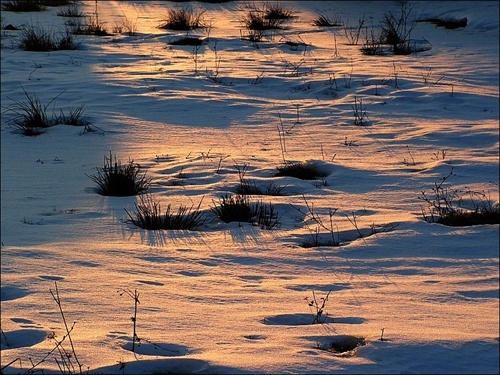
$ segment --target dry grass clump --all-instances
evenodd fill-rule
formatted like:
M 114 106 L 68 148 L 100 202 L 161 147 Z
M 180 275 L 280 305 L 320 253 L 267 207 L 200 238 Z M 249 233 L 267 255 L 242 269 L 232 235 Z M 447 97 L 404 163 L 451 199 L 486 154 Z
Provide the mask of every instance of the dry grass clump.
M 79 43 L 75 43 L 72 35 L 68 32 L 62 35 L 58 35 L 50 30 L 45 29 L 39 26 L 31 26 L 21 31 L 19 47 L 25 51 L 44 52 L 62 50 L 75 50 L 79 48 Z
M 50 7 L 58 7 L 65 6 L 76 3 L 79 1 L 77 0 L 38 0 L 41 1 L 43 5 Z
M 429 194 L 423 191 L 418 198 L 425 203 L 427 207 L 421 207 L 422 215 L 425 221 L 431 223 L 437 223 L 449 226 L 468 226 L 488 224 L 500 224 L 500 205 L 493 203 L 486 192 L 480 192 L 467 188 L 463 190 L 446 187 L 443 185 L 453 174 L 453 168 L 447 176 L 443 177 L 440 183 L 436 183 Z
M 490 224 L 500 224 L 500 205 L 495 205 L 490 207 L 483 207 L 469 211 L 470 210 L 461 210 L 453 212 L 450 212 L 443 216 L 438 218 L 437 223 L 449 226 L 468 226 Z
M 169 45 L 174 45 L 193 46 L 200 46 L 206 43 L 206 39 L 205 38 L 193 37 L 185 37 L 166 43 Z
M 281 217 L 270 202 L 268 206 L 258 202 L 251 203 L 248 197 L 243 195 L 231 195 L 228 194 L 221 196 L 218 202 L 213 201 L 214 204 L 211 208 L 212 210 L 219 219 L 226 223 L 235 222 L 248 222 L 261 227 L 264 229 L 271 229 L 279 225 Z
M 29 95 L 23 88 L 23 90 L 28 102 L 24 102 L 12 99 L 15 103 L 8 109 L 17 115 L 10 121 L 11 124 L 20 129 L 24 134 L 29 136 L 38 135 L 41 133 L 41 128 L 47 128 L 53 125 L 47 114 L 47 109 L 51 103 L 55 100 L 55 98 L 45 105 L 43 105 L 38 97 Z
M 97 175 L 86 175 L 99 186 L 97 188 L 97 193 L 106 196 L 133 196 L 145 191 L 149 188 L 151 180 L 146 177 L 146 173 L 141 174 L 140 172 L 141 166 L 129 159 L 129 163 L 122 165 L 110 151 L 109 158 L 104 156 L 104 164 L 102 168 L 97 168 Z
M 306 248 L 327 247 L 337 247 L 341 245 L 338 242 L 331 239 L 329 234 L 322 234 L 318 232 L 311 232 L 309 237 L 303 241 L 299 244 L 302 248 Z
M 399 14 L 394 15 L 392 12 L 386 13 L 382 19 L 381 26 L 382 30 L 379 39 L 380 43 L 392 46 L 394 54 L 405 55 L 415 52 L 415 48 L 412 48 L 411 38 L 411 34 L 416 25 L 416 20 L 410 20 L 414 6 L 411 2 L 401 4 L 400 10 Z
M 340 17 L 336 16 L 334 17 L 330 17 L 326 15 L 322 14 L 317 14 L 312 24 L 315 26 L 322 27 L 331 27 L 342 26 L 342 23 Z
M 69 109 L 69 113 L 67 114 L 60 110 L 60 115 L 55 118 L 54 125 L 65 124 L 63 125 L 80 126 L 86 126 L 91 124 L 84 115 L 84 105 L 77 106 L 79 107 Z
M 221 196 L 218 202 L 213 201 L 214 205 L 212 210 L 218 218 L 227 223 L 234 222 L 250 222 L 255 215 L 255 210 L 251 206 L 248 197 L 243 195 L 238 195 L 234 196 L 228 194 Z
M 85 18 L 85 22 L 83 23 L 77 18 L 71 19 L 71 22 L 68 22 L 67 25 L 69 28 L 71 33 L 77 35 L 86 35 L 107 36 L 111 35 L 107 30 L 105 26 L 100 23 L 98 17 L 91 16 Z
M 200 210 L 201 200 L 197 207 L 192 206 L 190 207 L 180 205 L 176 213 L 173 211 L 170 204 L 167 207 L 164 214 L 162 214 L 161 206 L 159 202 L 153 200 L 151 196 L 147 194 L 140 194 L 140 202 L 135 204 L 136 211 L 132 214 L 125 209 L 131 223 L 143 229 L 152 230 L 195 230 L 205 223 L 204 213 Z
M 242 165 L 244 166 L 234 165 L 237 170 L 240 182 L 236 189 L 236 193 L 243 196 L 248 195 L 269 195 L 278 196 L 283 195 L 282 191 L 287 186 L 277 185 L 273 182 L 269 183 L 265 188 L 258 186 L 256 183 L 248 181 L 245 177 L 248 171 L 248 164 Z
M 78 18 L 83 17 L 85 16 L 80 7 L 80 3 L 75 1 L 69 4 L 64 8 L 60 8 L 56 16 L 65 17 Z
M 447 18 L 443 19 L 437 18 L 432 18 L 420 20 L 417 22 L 427 22 L 432 23 L 439 27 L 443 27 L 447 29 L 454 29 L 466 27 L 468 22 L 468 18 L 466 17 L 465 17 L 457 19 L 453 18 Z
M 68 5 L 74 2 L 71 0 L 2 0 L 1 9 L 5 11 L 22 12 L 37 12 L 45 10 L 49 6 L 53 7 L 62 6 Z
M 46 7 L 41 0 L 4 0 L 1 4 L 1 8 L 3 11 L 22 12 L 37 12 L 42 11 L 46 9 Z
M 315 180 L 319 178 L 326 177 L 328 174 L 320 170 L 317 166 L 312 163 L 304 162 L 297 162 L 295 163 L 287 163 L 281 166 L 277 167 L 277 171 L 274 176 L 276 177 L 285 176 L 293 177 L 298 178 L 304 180 Z
M 23 91 L 27 99 L 25 102 L 17 100 L 10 99 L 15 103 L 7 108 L 16 115 L 9 123 L 21 130 L 24 135 L 29 136 L 41 135 L 43 129 L 56 125 L 63 124 L 77 126 L 86 126 L 90 124 L 86 119 L 84 115 L 84 104 L 74 109 L 70 109 L 69 115 L 60 110 L 60 114 L 56 117 L 53 113 L 49 118 L 47 111 L 49 106 L 57 99 L 60 94 L 48 102 L 47 104 L 43 105 L 37 96 L 28 94 L 23 87 Z
M 294 11 L 285 7 L 284 5 L 280 4 L 270 5 L 265 3 L 261 9 L 254 5 L 248 6 L 245 14 L 241 19 L 242 22 L 248 30 L 261 31 L 281 28 L 284 23 L 291 20 L 294 16 Z
M 264 195 L 279 196 L 283 195 L 282 191 L 287 186 L 277 185 L 272 182 L 263 188 L 253 183 L 246 180 L 242 180 L 236 189 L 236 193 L 242 195 Z
M 176 30 L 181 30 L 185 31 L 205 27 L 203 16 L 206 11 L 201 9 L 181 8 L 168 9 L 168 13 L 164 21 L 160 24 L 159 28 L 163 29 Z
M 332 338 L 330 342 L 326 344 L 322 344 L 318 343 L 316 348 L 323 350 L 331 352 L 336 354 L 351 355 L 355 355 L 356 350 L 358 347 L 366 345 L 366 340 L 364 337 L 360 337 L 348 335 L 340 335 Z
M 372 26 L 372 32 L 366 31 L 366 41 L 361 49 L 362 53 L 366 55 L 385 55 L 388 50 L 384 47 L 389 47 L 389 51 L 396 55 L 406 55 L 429 50 L 431 47 L 429 42 L 423 38 L 418 42 L 410 37 L 416 25 L 417 21 L 413 16 L 414 4 L 410 2 L 402 2 L 400 8 L 399 12 L 395 14 L 391 12 L 385 14 L 381 20 L 380 29 L 380 34 L 376 36 Z
M 288 8 L 280 2 L 276 2 L 275 4 L 264 4 L 263 10 L 264 18 L 271 20 L 279 20 L 288 21 L 294 18 L 296 12 L 292 9 Z

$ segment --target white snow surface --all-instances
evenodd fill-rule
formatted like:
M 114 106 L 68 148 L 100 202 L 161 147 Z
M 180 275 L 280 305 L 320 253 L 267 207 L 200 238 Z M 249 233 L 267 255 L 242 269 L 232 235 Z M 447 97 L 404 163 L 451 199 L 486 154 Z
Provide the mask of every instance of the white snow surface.
M 81 10 L 89 16 L 96 12 L 107 31 L 124 22 L 135 25 L 136 35 L 76 36 L 80 50 L 27 53 L 18 47 L 20 31 L 1 30 L 1 363 L 4 373 L 60 373 L 55 342 L 66 335 L 62 315 L 50 292 L 57 289 L 70 334 L 82 372 L 91 374 L 250 373 L 499 374 L 499 225 L 451 227 L 425 221 L 421 210 L 427 206 L 419 197 L 452 172 L 445 187 L 484 192 L 493 204 L 499 202 L 499 3 L 495 1 L 419 1 L 412 4 L 417 18 L 468 19 L 467 27 L 450 30 L 425 21 L 417 23 L 411 36 L 433 48 L 410 56 L 366 56 L 359 51 L 366 34 L 362 31 L 359 45 L 349 45 L 345 29 L 353 30 L 364 15 L 367 29 L 378 26 L 383 15 L 401 9 L 398 1 L 284 1 L 278 3 L 297 12 L 295 20 L 255 45 L 241 38 L 245 31 L 240 20 L 246 11 L 245 2 L 83 1 Z M 165 206 L 198 205 L 209 220 L 196 231 L 143 230 L 126 220 L 140 198 L 100 196 L 90 178 L 110 152 L 123 162 L 134 160 L 153 182 L 148 194 Z M 281 216 L 280 226 L 267 230 L 248 223 L 225 223 L 217 219 L 211 209 L 224 194 L 233 194 L 239 182 L 238 170 L 246 169 L 245 178 L 258 186 L 283 185 L 283 196 L 250 196 L 251 200 L 273 205 Z M 37 137 L 25 136 L 11 123 L 13 102 L 27 100 L 24 91 L 39 98 L 51 114 L 83 105 L 92 133 L 79 126 L 56 125 Z M 176 32 L 157 28 L 169 9 L 182 6 L 202 8 L 209 28 L 188 32 Z M 59 32 L 67 20 L 50 7 L 42 12 L 18 13 L 2 11 L 2 26 L 40 26 Z M 327 175 L 321 181 L 273 176 L 283 162 L 315 162 Z M 315 237 L 328 240 L 330 233 L 309 219 L 308 205 L 328 227 L 331 217 L 338 246 L 301 246 Z M 366 344 L 342 355 L 325 349 L 349 336 L 363 338 Z M 173 39 L 188 35 L 208 38 L 200 48 L 168 45 Z M 330 28 L 311 25 L 318 13 L 340 17 L 344 26 Z M 312 324 L 316 310 L 308 304 L 315 294 L 320 304 L 330 291 L 322 324 Z M 362 100 L 364 125 L 354 125 L 354 105 Z M 135 327 L 139 342 L 133 343 L 134 292 L 140 293 Z M 62 345 L 70 350 L 68 337 Z

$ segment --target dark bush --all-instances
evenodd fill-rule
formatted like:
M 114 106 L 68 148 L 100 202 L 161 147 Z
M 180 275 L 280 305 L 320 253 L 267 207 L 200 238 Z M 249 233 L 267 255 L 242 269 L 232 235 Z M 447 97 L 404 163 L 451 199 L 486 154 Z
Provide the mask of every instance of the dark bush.
M 282 4 L 277 3 L 275 4 L 264 4 L 262 8 L 259 8 L 255 5 L 248 5 L 245 15 L 240 19 L 248 31 L 262 31 L 282 28 L 283 24 L 292 20 L 294 17 L 295 12 L 292 10 L 287 8 Z M 254 33 L 250 34 L 255 37 Z

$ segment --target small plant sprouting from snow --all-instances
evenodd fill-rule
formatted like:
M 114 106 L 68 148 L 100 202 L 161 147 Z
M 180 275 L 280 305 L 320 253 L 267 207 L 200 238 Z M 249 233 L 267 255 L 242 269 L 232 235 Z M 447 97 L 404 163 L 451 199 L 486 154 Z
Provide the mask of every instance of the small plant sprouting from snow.
M 312 299 L 306 298 L 307 301 L 312 313 L 313 313 L 314 317 L 312 324 L 319 324 L 324 323 L 327 316 L 325 310 L 331 290 L 325 296 L 318 299 L 314 291 L 312 293 L 313 296 Z

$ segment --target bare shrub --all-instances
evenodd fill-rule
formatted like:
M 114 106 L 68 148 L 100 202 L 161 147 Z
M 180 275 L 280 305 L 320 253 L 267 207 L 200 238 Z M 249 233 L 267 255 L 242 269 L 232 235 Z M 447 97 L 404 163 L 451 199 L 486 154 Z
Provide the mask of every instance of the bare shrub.
M 326 318 L 325 310 L 331 290 L 329 290 L 325 297 L 322 297 L 318 300 L 314 291 L 312 292 L 313 296 L 313 298 L 309 300 L 307 297 L 306 300 L 308 301 L 308 305 L 311 309 L 314 308 L 314 313 L 313 311 L 314 318 L 312 324 L 317 324 L 324 323 L 324 322 Z
M 359 41 L 359 38 L 361 34 L 361 31 L 365 23 L 365 18 L 364 16 L 360 18 L 359 18 L 357 27 L 351 27 L 348 22 L 348 20 L 344 26 L 344 33 L 347 39 L 348 45 L 357 45 Z
M 413 11 L 414 5 L 410 2 L 402 2 L 400 8 L 399 15 L 394 15 L 392 12 L 386 13 L 382 19 L 382 29 L 379 40 L 383 44 L 392 45 L 394 54 L 405 55 L 413 53 L 416 49 L 415 44 L 411 42 L 411 33 L 416 25 L 416 20 L 410 20 L 410 17 Z

